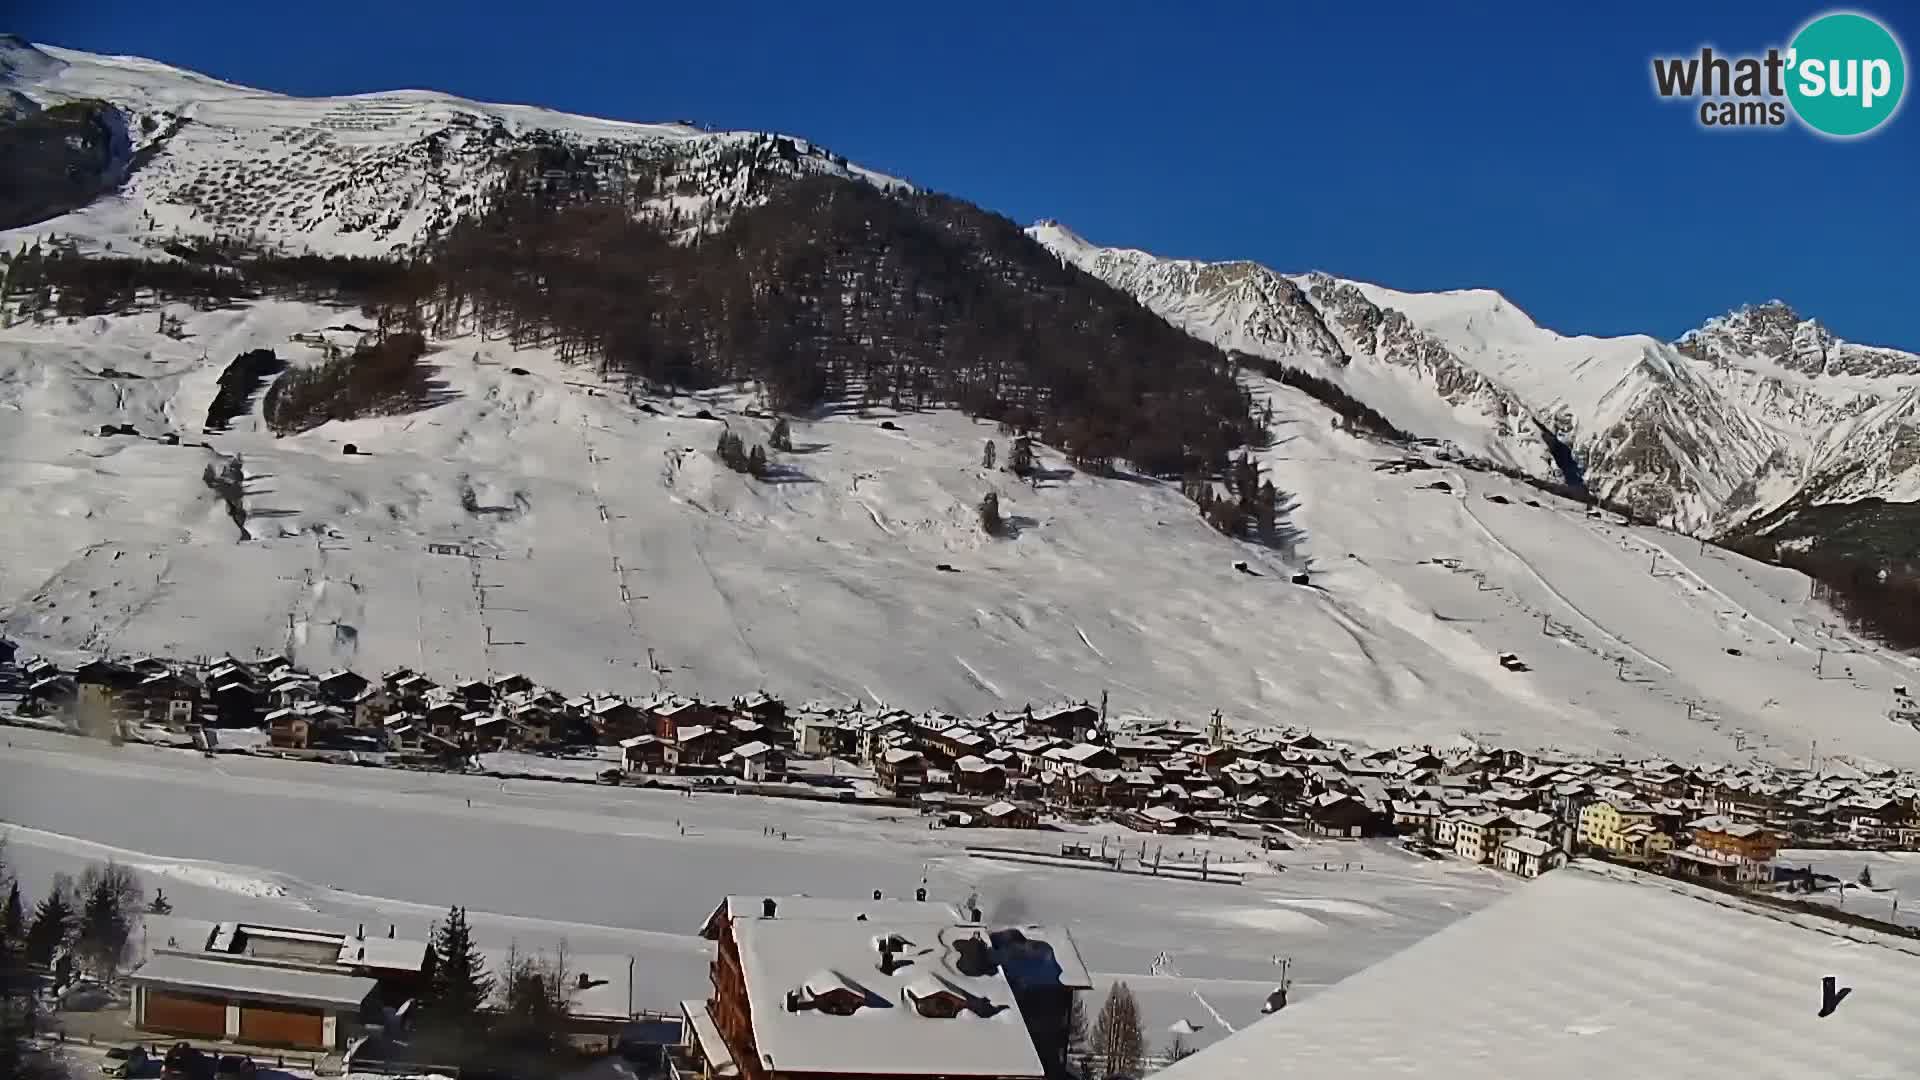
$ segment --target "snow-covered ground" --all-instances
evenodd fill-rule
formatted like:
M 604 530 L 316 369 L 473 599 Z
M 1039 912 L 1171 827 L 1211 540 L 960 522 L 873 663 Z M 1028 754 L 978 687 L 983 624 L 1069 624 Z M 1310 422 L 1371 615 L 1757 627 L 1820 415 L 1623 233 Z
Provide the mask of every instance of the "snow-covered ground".
M 1578 864 L 1543 877 L 1508 898 L 1343 983 L 1167 1070 L 1165 1080 L 1265 1080 L 1283 1063 L 1287 1074 L 1333 1080 L 1411 1076 L 1432 1079 L 1551 1076 L 1576 1080 L 1633 1077 L 1743 1078 L 1839 1077 L 1886 1080 L 1920 1072 L 1920 1040 L 1913 1039 L 1909 1005 L 1920 992 L 1920 952 L 1911 941 L 1751 906 L 1719 894 L 1628 871 Z
M 1781 851 L 1778 858 L 1779 865 L 1812 869 L 1816 874 L 1833 876 L 1842 886 L 1797 897 L 1819 903 L 1829 904 L 1841 910 L 1920 929 L 1920 853 L 1811 849 Z M 1858 884 L 1863 870 L 1869 874 L 1870 886 Z
M 984 843 L 1055 852 L 1062 839 L 1139 843 L 1140 836 L 1111 828 L 1070 833 L 932 829 L 915 813 L 829 804 L 308 764 L 98 743 L 14 728 L 0 762 L 0 819 L 6 822 L 8 857 L 33 895 L 57 872 L 77 873 L 88 861 L 115 858 L 138 869 L 149 891 L 163 888 L 179 916 L 381 926 L 420 936 L 450 904 L 463 904 L 484 941 L 538 948 L 564 937 L 577 952 L 636 955 L 643 1007 L 667 1007 L 706 990 L 709 946 L 695 935 L 706 915 L 724 894 L 910 895 L 924 880 L 935 900 L 960 901 L 976 892 L 991 919 L 1065 923 L 1099 982 L 1125 979 L 1144 1002 L 1153 1039 L 1182 1018 L 1201 1030 L 1189 1043 L 1204 1043 L 1253 1021 L 1279 976 L 1274 957 L 1291 957 L 1297 997 L 1305 997 L 1493 901 L 1518 883 L 1486 868 L 1412 858 L 1383 843 L 1325 842 L 1278 854 L 1278 871 L 1240 840 L 1165 838 L 1167 856 L 1207 849 L 1215 863 L 1250 871 L 1246 885 L 1205 884 L 991 862 L 966 856 L 964 846 Z
M 978 466 L 994 427 L 948 412 L 861 415 L 843 411 L 796 422 L 783 476 L 757 483 L 721 468 L 711 451 L 723 424 L 759 443 L 772 425 L 739 394 L 633 400 L 543 353 L 464 337 L 441 342 L 433 357 L 451 400 L 411 415 L 336 423 L 279 440 L 245 416 L 226 434 L 198 433 L 224 363 L 246 348 L 273 347 L 297 364 L 313 358 L 288 336 L 335 324 L 352 313 L 279 301 L 206 314 L 179 307 L 187 338 L 160 337 L 155 313 L 0 330 L 0 604 L 5 631 L 69 659 L 99 651 L 185 656 L 287 649 L 308 668 L 414 666 L 441 678 L 517 670 L 566 692 L 679 690 L 723 697 L 763 689 L 795 699 L 855 699 L 968 713 L 1109 692 L 1114 711 L 1198 720 L 1219 707 L 1236 726 L 1288 723 L 1363 742 L 1451 744 L 1464 738 L 1673 757 L 1805 759 L 1810 752 L 1920 765 L 1920 733 L 1885 720 L 1893 686 L 1912 682 L 1912 661 L 1856 644 L 1808 594 L 1807 580 L 1658 530 L 1622 527 L 1502 477 L 1445 466 L 1407 473 L 1380 470 L 1402 453 L 1337 431 L 1318 402 L 1260 379 L 1251 389 L 1274 406 L 1275 446 L 1261 455 L 1278 486 L 1298 496 L 1292 544 L 1267 550 L 1219 537 L 1170 484 L 1072 474 L 1030 486 Z M 244 543 L 200 475 L 217 454 L 243 457 L 252 539 Z M 999 490 L 1014 538 L 982 536 L 975 507 L 986 490 Z M 182 436 L 182 444 L 96 433 L 107 422 Z M 1506 671 L 1496 659 L 1510 650 L 1532 671 Z M 1311 588 L 1288 582 L 1310 567 Z

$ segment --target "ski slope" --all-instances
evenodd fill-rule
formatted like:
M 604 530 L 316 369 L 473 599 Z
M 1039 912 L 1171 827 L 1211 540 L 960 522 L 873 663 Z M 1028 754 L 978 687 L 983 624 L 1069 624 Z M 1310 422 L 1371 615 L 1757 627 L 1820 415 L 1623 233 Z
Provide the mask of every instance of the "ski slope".
M 1503 478 L 1436 461 L 1415 472 L 1383 470 L 1408 454 L 1339 432 L 1318 402 L 1263 380 L 1250 389 L 1274 404 L 1274 446 L 1260 455 L 1276 484 L 1297 497 L 1291 542 L 1271 550 L 1219 537 L 1170 484 L 1079 475 L 1043 449 L 1048 478 L 1031 485 L 980 467 L 982 445 L 1000 432 L 950 412 L 869 415 L 833 410 L 797 422 L 776 476 L 757 482 L 722 469 L 712 451 L 724 424 L 761 443 L 772 425 L 745 393 L 633 399 L 544 353 L 465 337 L 435 343 L 446 402 L 411 415 L 355 420 L 276 440 L 245 416 L 223 435 L 198 432 L 226 360 L 262 346 L 299 365 L 316 354 L 288 338 L 351 320 L 354 314 L 285 302 L 214 312 L 176 308 L 188 336 L 159 337 L 157 314 L 15 326 L 0 333 L 0 612 L 7 632 L 51 653 L 245 654 L 284 649 L 310 668 L 411 666 L 443 678 L 517 670 L 564 691 L 773 693 L 975 713 L 1107 692 L 1116 711 L 1197 720 L 1219 707 L 1239 727 L 1286 723 L 1370 743 L 1485 741 L 1637 755 L 1804 760 L 1810 750 L 1902 765 L 1920 764 L 1920 734 L 1883 718 L 1894 687 L 1913 678 L 1907 661 L 1853 642 L 1807 594 L 1805 580 L 1657 530 L 1625 527 Z M 243 540 L 200 474 L 231 455 L 243 460 L 250 539 Z M 1013 536 L 984 537 L 975 507 L 996 489 Z M 97 435 L 110 422 L 183 441 Z M 1500 653 L 1516 653 L 1529 672 L 1502 668 Z

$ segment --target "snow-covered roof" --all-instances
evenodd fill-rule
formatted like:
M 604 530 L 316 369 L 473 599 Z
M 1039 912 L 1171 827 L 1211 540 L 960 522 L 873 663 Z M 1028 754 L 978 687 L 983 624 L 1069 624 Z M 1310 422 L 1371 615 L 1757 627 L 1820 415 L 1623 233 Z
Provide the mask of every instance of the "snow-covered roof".
M 1286 1074 L 1325 1080 L 1379 1080 L 1390 1075 L 1442 1080 L 1543 1076 L 1564 1080 L 1619 1080 L 1626 1077 L 1686 1077 L 1690 1080 L 1747 1080 L 1804 1076 L 1901 1077 L 1920 1075 L 1920 1041 L 1913 1038 L 1909 1003 L 1920 998 L 1920 950 L 1913 942 L 1816 918 L 1763 908 L 1679 882 L 1621 869 L 1576 863 L 1527 884 L 1510 897 L 1156 1074 L 1156 1080 L 1268 1080 L 1284 1062 Z M 1827 1017 L 1820 1016 L 1824 978 L 1853 989 Z
M 168 952 L 157 952 L 129 976 L 132 982 L 264 999 L 280 1002 L 358 1008 L 378 986 L 372 978 L 253 963 L 241 963 Z
M 977 926 L 800 921 L 775 919 L 740 920 L 735 926 L 756 1048 L 769 1072 L 951 1076 L 1042 1077 L 1045 1073 L 1004 973 L 971 974 L 961 971 L 959 943 L 979 933 Z M 843 987 L 862 997 L 862 1005 L 850 1017 L 813 1009 L 788 1010 L 789 991 L 815 992 L 814 985 Z M 909 988 L 954 993 L 972 1004 L 949 1019 L 924 1016 L 908 1002 Z M 888 974 L 879 970 L 876 937 L 897 933 L 910 943 L 896 955 L 905 962 Z
M 1553 846 L 1542 840 L 1531 837 L 1515 837 L 1502 844 L 1502 848 L 1509 848 L 1524 854 L 1543 858 L 1554 850 Z
M 772 751 L 773 747 L 764 742 L 754 741 L 736 747 L 733 752 L 734 756 L 744 759 L 750 759 L 762 756 Z

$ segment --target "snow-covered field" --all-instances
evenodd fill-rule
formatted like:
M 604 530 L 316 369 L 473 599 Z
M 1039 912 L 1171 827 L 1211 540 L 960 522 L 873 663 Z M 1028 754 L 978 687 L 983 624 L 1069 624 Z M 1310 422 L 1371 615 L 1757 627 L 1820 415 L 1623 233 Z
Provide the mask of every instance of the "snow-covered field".
M 1800 898 L 1833 906 L 1841 910 L 1920 929 L 1920 853 L 1812 849 L 1781 851 L 1778 864 L 1795 868 L 1810 868 L 1817 874 L 1836 877 L 1843 886 L 1804 895 Z M 1858 884 L 1863 870 L 1869 874 L 1870 886 Z
M 1054 852 L 1062 839 L 1141 838 L 1115 830 L 1072 834 L 928 829 L 924 817 L 899 811 L 774 800 L 307 764 L 129 746 L 116 749 L 72 737 L 10 728 L 0 767 L 0 818 L 8 835 L 8 856 L 33 894 L 56 872 L 76 873 L 88 861 L 113 857 L 139 870 L 149 891 L 163 888 L 179 916 L 381 926 L 420 936 L 450 904 L 464 904 L 484 941 L 541 948 L 564 936 L 575 951 L 637 956 L 643 1006 L 664 1007 L 704 992 L 709 946 L 695 935 L 706 915 L 724 894 L 909 895 L 925 880 L 934 899 L 960 901 L 977 892 L 990 918 L 1066 923 L 1100 982 L 1124 978 L 1142 997 L 1156 1044 L 1182 1018 L 1200 1029 L 1199 1044 L 1253 1021 L 1279 976 L 1273 957 L 1290 955 L 1297 996 L 1307 996 L 1492 901 L 1518 883 L 1485 868 L 1415 859 L 1382 844 L 1324 842 L 1277 854 L 1285 870 L 1274 870 L 1239 841 L 1166 839 L 1168 856 L 1205 847 L 1217 863 L 1250 871 L 1246 885 L 1201 884 L 991 862 L 966 856 L 964 845 L 986 843 Z
M 6 631 L 49 653 L 252 654 L 285 648 L 309 668 L 415 666 L 441 678 L 518 670 L 566 692 L 680 690 L 724 697 L 763 688 L 791 699 L 855 699 L 968 713 L 1110 692 L 1114 711 L 1199 720 L 1218 707 L 1238 726 L 1285 722 L 1360 741 L 1451 743 L 1463 738 L 1675 757 L 1805 759 L 1817 735 L 1821 754 L 1920 764 L 1920 733 L 1884 719 L 1893 687 L 1913 680 L 1911 661 L 1857 645 L 1807 595 L 1807 580 L 1656 530 L 1619 526 L 1498 476 L 1446 466 L 1403 474 L 1378 469 L 1401 453 L 1336 430 L 1319 404 L 1283 386 L 1253 384 L 1274 405 L 1276 445 L 1261 456 L 1279 487 L 1298 496 L 1297 541 L 1287 550 L 1259 549 L 1215 535 L 1169 484 L 1072 474 L 1031 486 L 979 467 L 982 444 L 1000 433 L 956 414 L 831 414 L 797 422 L 782 477 L 756 483 L 719 467 L 711 450 L 724 423 L 762 442 L 772 421 L 743 413 L 748 396 L 633 400 L 542 352 L 460 337 L 433 354 L 451 400 L 419 414 L 334 424 L 279 440 L 245 416 L 227 434 L 198 434 L 223 364 L 245 349 L 269 346 L 299 364 L 313 357 L 288 337 L 353 315 L 289 302 L 208 313 L 179 309 L 188 337 L 159 337 L 154 313 L 0 330 L 0 614 Z M 251 539 L 244 543 L 200 475 L 216 452 L 244 458 Z M 976 503 L 993 488 L 1018 535 L 993 541 L 978 530 Z M 183 445 L 96 433 L 105 422 L 182 435 Z M 1508 650 L 1533 670 L 1513 673 L 1496 662 Z M 1288 582 L 1310 566 L 1313 588 Z

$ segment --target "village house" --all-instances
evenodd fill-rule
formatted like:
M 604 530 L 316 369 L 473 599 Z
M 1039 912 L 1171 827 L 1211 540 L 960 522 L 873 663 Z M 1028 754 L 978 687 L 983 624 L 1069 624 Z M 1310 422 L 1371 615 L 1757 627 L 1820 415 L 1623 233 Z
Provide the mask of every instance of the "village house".
M 1100 710 L 1086 703 L 1062 702 L 1037 711 L 1029 707 L 1024 718 L 1025 726 L 1029 732 L 1043 733 L 1051 737 L 1065 741 L 1079 739 L 1099 726 Z
M 1455 851 L 1461 857 L 1476 863 L 1490 863 L 1494 861 L 1501 846 L 1518 835 L 1518 829 L 1509 817 L 1496 810 L 1488 810 L 1459 819 L 1455 834 Z
M 650 733 L 628 737 L 618 744 L 621 750 L 623 768 L 627 773 L 642 774 L 661 773 L 667 771 L 667 745 Z
M 979 812 L 982 824 L 987 827 L 1015 829 L 1033 829 L 1039 827 L 1039 818 L 1036 812 L 1030 808 L 1002 800 L 991 803 Z
M 927 766 L 925 758 L 917 751 L 901 747 L 893 747 L 882 752 L 875 766 L 875 776 L 879 784 L 898 796 L 914 793 L 926 784 Z
M 1638 800 L 1617 795 L 1609 795 L 1593 802 L 1583 809 L 1578 826 L 1578 840 L 1583 847 L 1600 849 L 1617 855 L 1628 855 L 1634 846 L 1626 834 L 1631 829 L 1644 829 L 1647 833 L 1636 833 L 1643 854 L 1646 844 L 1645 835 L 1653 830 L 1654 808 Z
M 1325 792 L 1311 800 L 1307 807 L 1307 815 L 1312 831 L 1319 835 L 1347 838 L 1368 836 L 1375 821 L 1375 813 L 1358 800 L 1341 792 Z
M 148 724 L 163 725 L 177 732 L 201 721 L 204 696 L 201 680 L 191 672 L 162 669 L 143 673 L 138 682 L 129 692 L 130 703 L 139 709 L 141 720 Z
M 1403 835 L 1418 836 L 1427 839 L 1435 839 L 1438 824 L 1442 817 L 1442 808 L 1438 803 L 1428 800 L 1394 800 L 1389 805 L 1389 813 L 1396 830 Z
M 709 999 L 682 1003 L 696 1070 L 707 1076 L 738 1076 L 745 1080 L 820 1078 L 1031 1080 L 1060 1073 L 1066 1062 L 1068 1021 L 1076 994 L 1093 985 L 1067 931 L 1045 926 L 985 928 L 976 909 L 965 913 L 935 902 L 886 900 L 877 893 L 871 902 L 801 897 L 763 898 L 728 897 L 709 919 L 702 935 L 717 944 Z
M 1764 883 L 1772 880 L 1774 873 L 1773 861 L 1780 847 L 1779 837 L 1765 827 L 1749 822 L 1738 822 L 1724 816 L 1714 815 L 1687 823 L 1684 835 L 1686 845 L 1669 848 L 1664 854 L 1669 872 L 1679 876 L 1699 877 L 1736 884 Z
M 269 713 L 264 719 L 268 730 L 270 745 L 276 748 L 305 750 L 311 747 L 313 728 L 312 720 L 307 713 L 291 708 L 282 708 Z
M 1115 816 L 1117 821 L 1137 831 L 1173 835 L 1184 835 L 1195 831 L 1199 823 L 1191 815 L 1167 805 L 1153 805 L 1136 812 L 1123 812 Z
M 1558 848 L 1536 837 L 1524 836 L 1515 836 L 1504 841 L 1499 848 L 1496 861 L 1501 870 L 1526 878 L 1537 877 L 1558 865 L 1563 856 Z
M 970 755 L 957 760 L 952 771 L 954 790 L 960 794 L 981 796 L 997 794 L 1005 789 L 1007 780 L 1004 768 L 981 757 Z
M 731 768 L 745 781 L 758 783 L 782 780 L 786 775 L 786 758 L 782 752 L 766 742 L 754 741 L 736 747 L 729 755 Z
M 342 1050 L 368 1027 L 382 1023 L 384 1006 L 399 1006 L 426 990 L 429 948 L 424 941 L 397 938 L 391 925 L 385 937 L 368 937 L 363 926 L 351 932 L 230 922 L 215 923 L 164 915 L 146 915 L 145 958 L 128 976 L 132 987 L 131 1018 L 135 1028 L 152 1034 L 316 1051 Z
M 700 768 L 716 766 L 729 749 L 727 738 L 711 728 L 695 725 L 677 726 L 675 739 L 666 742 L 666 762 L 673 768 Z

